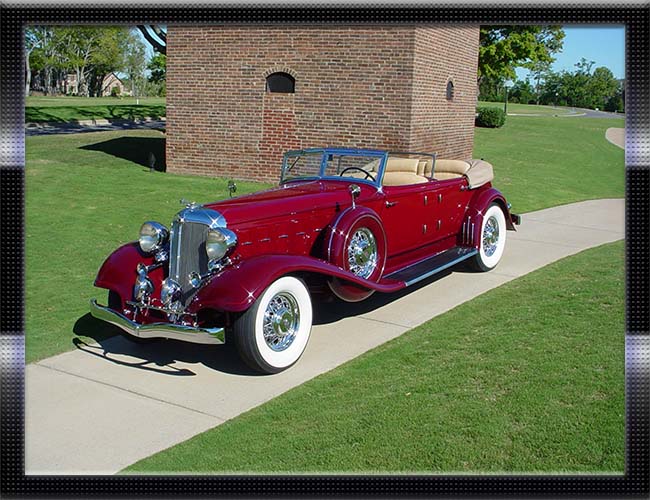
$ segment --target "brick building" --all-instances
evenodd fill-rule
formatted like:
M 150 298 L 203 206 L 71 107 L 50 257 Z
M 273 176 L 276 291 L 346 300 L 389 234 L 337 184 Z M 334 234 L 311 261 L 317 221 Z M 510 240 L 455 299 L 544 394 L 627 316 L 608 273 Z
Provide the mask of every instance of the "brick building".
M 167 171 L 275 181 L 279 178 L 282 153 L 288 149 L 329 146 L 437 152 L 440 157 L 466 159 L 472 156 L 479 35 L 479 26 L 253 26 L 169 27 L 167 37 Z

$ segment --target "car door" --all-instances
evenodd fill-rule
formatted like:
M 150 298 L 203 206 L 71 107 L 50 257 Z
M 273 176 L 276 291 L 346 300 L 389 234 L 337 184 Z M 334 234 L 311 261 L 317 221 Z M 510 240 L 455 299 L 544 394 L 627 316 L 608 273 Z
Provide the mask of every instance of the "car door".
M 385 198 L 381 215 L 386 234 L 388 250 L 388 255 L 392 257 L 415 249 L 424 245 L 429 241 L 428 234 L 429 228 L 425 226 L 425 196 L 429 193 L 432 182 L 427 183 L 401 186 L 384 186 L 383 190 Z
M 467 183 L 464 178 L 452 179 L 431 182 L 429 191 L 424 195 L 423 208 L 425 216 L 422 224 L 426 226 L 425 230 L 427 242 L 433 242 L 456 236 L 460 228 L 468 199 L 468 192 L 465 188 Z

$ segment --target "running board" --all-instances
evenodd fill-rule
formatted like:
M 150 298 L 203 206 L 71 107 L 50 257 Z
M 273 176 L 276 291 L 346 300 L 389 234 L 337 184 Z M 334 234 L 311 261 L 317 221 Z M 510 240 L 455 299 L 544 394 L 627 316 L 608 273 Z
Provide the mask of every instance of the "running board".
M 384 277 L 386 279 L 404 282 L 407 287 L 425 279 L 477 254 L 479 250 L 469 247 L 454 247 L 402 269 Z

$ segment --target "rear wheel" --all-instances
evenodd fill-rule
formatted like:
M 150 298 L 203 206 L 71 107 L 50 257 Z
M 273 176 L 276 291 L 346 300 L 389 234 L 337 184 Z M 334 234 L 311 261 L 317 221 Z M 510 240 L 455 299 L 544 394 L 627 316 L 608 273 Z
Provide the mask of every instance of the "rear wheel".
M 381 278 L 386 260 L 386 243 L 383 229 L 377 218 L 364 213 L 357 220 L 353 222 L 347 230 L 342 230 L 337 237 L 332 239 L 332 244 L 330 250 L 330 259 L 333 263 L 359 277 L 376 282 Z M 339 298 L 347 302 L 358 302 L 372 295 L 373 290 L 334 277 L 327 281 L 332 292 Z
M 280 372 L 294 364 L 300 357 L 304 351 L 310 336 L 312 324 L 312 307 L 309 292 L 303 281 L 291 276 L 284 276 L 272 283 L 249 309 L 235 321 L 233 329 L 234 341 L 241 358 L 248 366 L 257 371 L 269 374 Z
M 475 269 L 481 271 L 488 271 L 494 268 L 499 262 L 501 258 L 505 247 L 506 239 L 506 225 L 505 216 L 500 206 L 496 204 L 491 204 L 484 215 L 481 228 L 479 252 L 477 253 L 472 262 Z

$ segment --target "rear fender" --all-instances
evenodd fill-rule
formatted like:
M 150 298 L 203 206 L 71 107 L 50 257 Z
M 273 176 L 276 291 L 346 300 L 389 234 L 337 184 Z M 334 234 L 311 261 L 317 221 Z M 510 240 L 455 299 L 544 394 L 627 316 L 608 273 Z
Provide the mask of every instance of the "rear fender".
M 340 278 L 370 289 L 387 293 L 396 291 L 406 287 L 403 281 L 386 280 L 380 284 L 359 277 L 336 266 L 319 259 L 307 256 L 281 255 L 265 255 L 252 258 L 228 268 L 211 278 L 209 282 L 201 288 L 188 308 L 188 312 L 194 313 L 206 308 L 231 312 L 240 312 L 249 308 L 272 282 L 284 275 L 290 274 L 311 273 Z
M 515 226 L 513 223 L 508 205 L 503 195 L 495 187 L 490 187 L 484 190 L 480 190 L 471 200 L 466 215 L 461 232 L 461 244 L 470 245 L 478 248 L 480 240 L 480 236 L 483 219 L 483 215 L 491 204 L 496 203 L 503 211 L 505 217 L 507 230 L 516 230 Z

